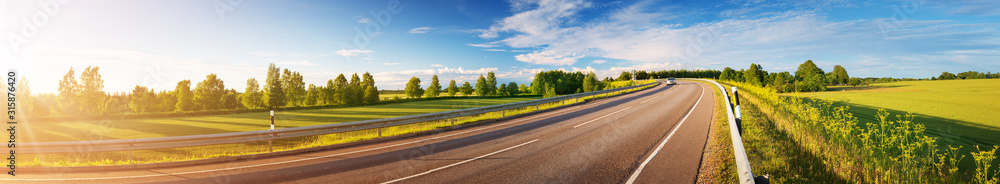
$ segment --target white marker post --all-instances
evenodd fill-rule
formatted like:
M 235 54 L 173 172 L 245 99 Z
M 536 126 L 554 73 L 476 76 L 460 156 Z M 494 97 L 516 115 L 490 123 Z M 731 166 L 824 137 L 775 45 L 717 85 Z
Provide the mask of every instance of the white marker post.
M 270 130 L 273 131 L 274 129 L 274 110 L 270 110 Z M 269 152 L 273 152 L 273 148 L 272 141 L 274 134 L 272 132 L 271 136 L 272 138 L 269 138 L 268 141 L 269 148 Z
M 736 118 L 735 117 L 737 127 L 740 134 L 742 134 L 742 123 L 739 98 L 737 87 L 733 86 L 735 87 L 732 87 L 733 95 L 735 103 L 734 106 L 734 111 Z

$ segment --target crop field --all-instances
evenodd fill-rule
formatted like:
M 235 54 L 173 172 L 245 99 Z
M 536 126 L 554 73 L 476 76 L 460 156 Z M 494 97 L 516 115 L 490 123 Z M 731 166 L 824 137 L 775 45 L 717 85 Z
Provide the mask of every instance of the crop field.
M 859 94 L 872 100 L 881 100 L 885 98 L 897 98 L 905 103 L 908 93 L 926 91 L 948 94 L 961 94 L 965 91 L 979 91 L 979 95 L 984 95 L 978 86 L 989 83 L 970 84 L 939 84 L 935 85 L 955 85 L 936 89 L 921 84 L 903 83 L 889 83 L 860 88 L 842 88 L 837 92 L 802 94 L 778 94 L 773 89 L 758 87 L 742 83 L 727 82 L 726 86 L 736 86 L 740 88 L 740 98 L 743 102 L 743 140 L 754 174 L 770 174 L 772 183 L 811 183 L 817 181 L 837 183 L 994 183 L 992 179 L 997 171 L 994 144 L 983 143 L 997 139 L 988 137 L 989 127 L 982 125 L 977 128 L 970 125 L 957 130 L 957 125 L 945 126 L 946 123 L 962 123 L 973 124 L 969 118 L 962 120 L 947 119 L 917 114 L 909 115 L 898 110 L 886 110 L 882 108 L 896 101 L 882 101 L 879 107 L 853 104 L 842 101 L 816 100 L 813 95 L 836 95 L 840 93 L 862 93 L 866 90 L 876 93 L 903 93 L 880 96 Z M 952 133 L 942 135 L 933 131 L 942 126 L 951 128 Z M 716 181 L 732 180 L 732 176 L 721 175 L 713 177 Z M 987 116 L 995 113 L 982 111 L 978 116 Z
M 25 124 L 24 133 L 24 142 L 46 142 L 92 140 L 126 139 L 191 135 L 263 130 L 269 128 L 269 116 L 268 112 L 185 117 L 107 120 L 77 121 L 36 122 Z M 276 111 L 275 122 L 275 128 L 287 128 L 357 121 L 413 115 L 501 104 L 538 99 L 542 97 L 528 97 L 451 99 L 423 101 L 394 104 L 340 108 L 315 109 L 288 111 Z
M 835 101 L 834 106 L 846 105 L 851 107 L 849 111 L 862 122 L 877 122 L 877 109 L 885 109 L 890 113 L 896 115 L 911 113 L 915 115 L 913 121 L 926 125 L 928 135 L 941 138 L 937 141 L 944 145 L 963 146 L 963 152 L 970 152 L 975 150 L 975 145 L 985 148 L 990 148 L 994 145 L 1000 145 L 1000 118 L 995 117 L 1000 114 L 1000 80 L 983 80 L 911 81 L 873 84 L 865 87 L 830 87 L 827 92 L 809 93 L 801 93 L 801 97 L 817 98 Z M 966 160 L 961 164 L 965 167 L 971 167 L 973 162 Z

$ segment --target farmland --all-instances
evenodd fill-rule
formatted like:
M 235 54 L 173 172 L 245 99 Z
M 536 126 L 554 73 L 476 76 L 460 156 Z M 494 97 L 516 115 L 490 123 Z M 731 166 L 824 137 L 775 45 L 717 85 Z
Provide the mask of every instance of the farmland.
M 95 140 L 124 139 L 177 136 L 234 132 L 261 130 L 269 128 L 269 116 L 267 112 L 184 117 L 108 120 L 38 122 L 26 124 L 24 132 L 26 142 L 41 142 Z M 541 97 L 481 98 L 464 98 L 422 101 L 405 103 L 341 108 L 313 109 L 289 111 L 276 111 L 275 123 L 277 128 L 286 128 L 308 126 L 404 116 L 492 105 L 537 99 Z
M 974 150 L 974 145 L 988 148 L 994 145 L 1000 145 L 1000 119 L 994 117 L 1000 110 L 1000 80 L 939 80 L 937 81 L 915 81 L 884 83 L 879 83 L 861 87 L 830 87 L 827 92 L 809 93 L 799 94 L 803 97 L 826 99 L 835 101 L 835 106 L 846 105 L 851 107 L 850 111 L 862 122 L 877 122 L 876 113 L 879 109 L 885 109 L 893 115 L 911 113 L 915 115 L 913 121 L 926 125 L 928 134 L 941 138 L 940 142 L 946 145 L 963 146 L 966 151 Z

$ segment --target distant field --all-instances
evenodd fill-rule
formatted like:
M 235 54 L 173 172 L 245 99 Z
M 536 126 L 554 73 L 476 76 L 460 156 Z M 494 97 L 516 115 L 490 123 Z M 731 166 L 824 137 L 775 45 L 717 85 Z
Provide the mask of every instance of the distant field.
M 116 120 L 47 122 L 29 123 L 25 124 L 19 135 L 24 135 L 23 142 L 42 142 L 92 140 L 125 139 L 175 136 L 264 130 L 269 128 L 269 116 L 267 112 L 253 113 L 167 118 L 132 119 Z M 318 109 L 287 111 L 277 111 L 275 120 L 276 128 L 287 128 L 395 117 L 437 112 L 515 102 L 538 99 L 542 97 L 527 97 L 496 98 L 484 99 L 454 99 L 423 101 L 395 104 L 341 108 Z
M 851 106 L 850 112 L 859 118 L 860 122 L 878 122 L 875 118 L 877 109 L 884 108 L 894 115 L 899 115 L 911 112 L 915 114 L 914 122 L 926 124 L 928 133 L 943 138 L 938 141 L 942 145 L 960 145 L 964 146 L 965 151 L 974 150 L 973 145 L 991 149 L 993 145 L 1000 145 L 1000 114 L 1000 80 L 992 79 L 973 80 L 921 81 L 895 82 L 891 83 L 880 83 L 864 87 L 829 87 L 828 92 L 806 93 L 801 93 L 802 97 L 809 97 L 833 100 L 837 101 L 836 105 L 847 105 Z

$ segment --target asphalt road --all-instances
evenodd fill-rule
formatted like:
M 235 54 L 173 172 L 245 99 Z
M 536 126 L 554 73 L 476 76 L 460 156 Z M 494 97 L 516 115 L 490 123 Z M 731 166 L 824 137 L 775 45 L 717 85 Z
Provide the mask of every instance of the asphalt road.
M 663 85 L 639 92 L 536 114 L 440 133 L 343 148 L 294 155 L 197 166 L 162 169 L 83 173 L 20 174 L 13 183 L 350 183 L 682 183 L 695 183 L 712 116 L 714 101 L 711 87 L 700 83 L 679 80 L 679 85 Z

